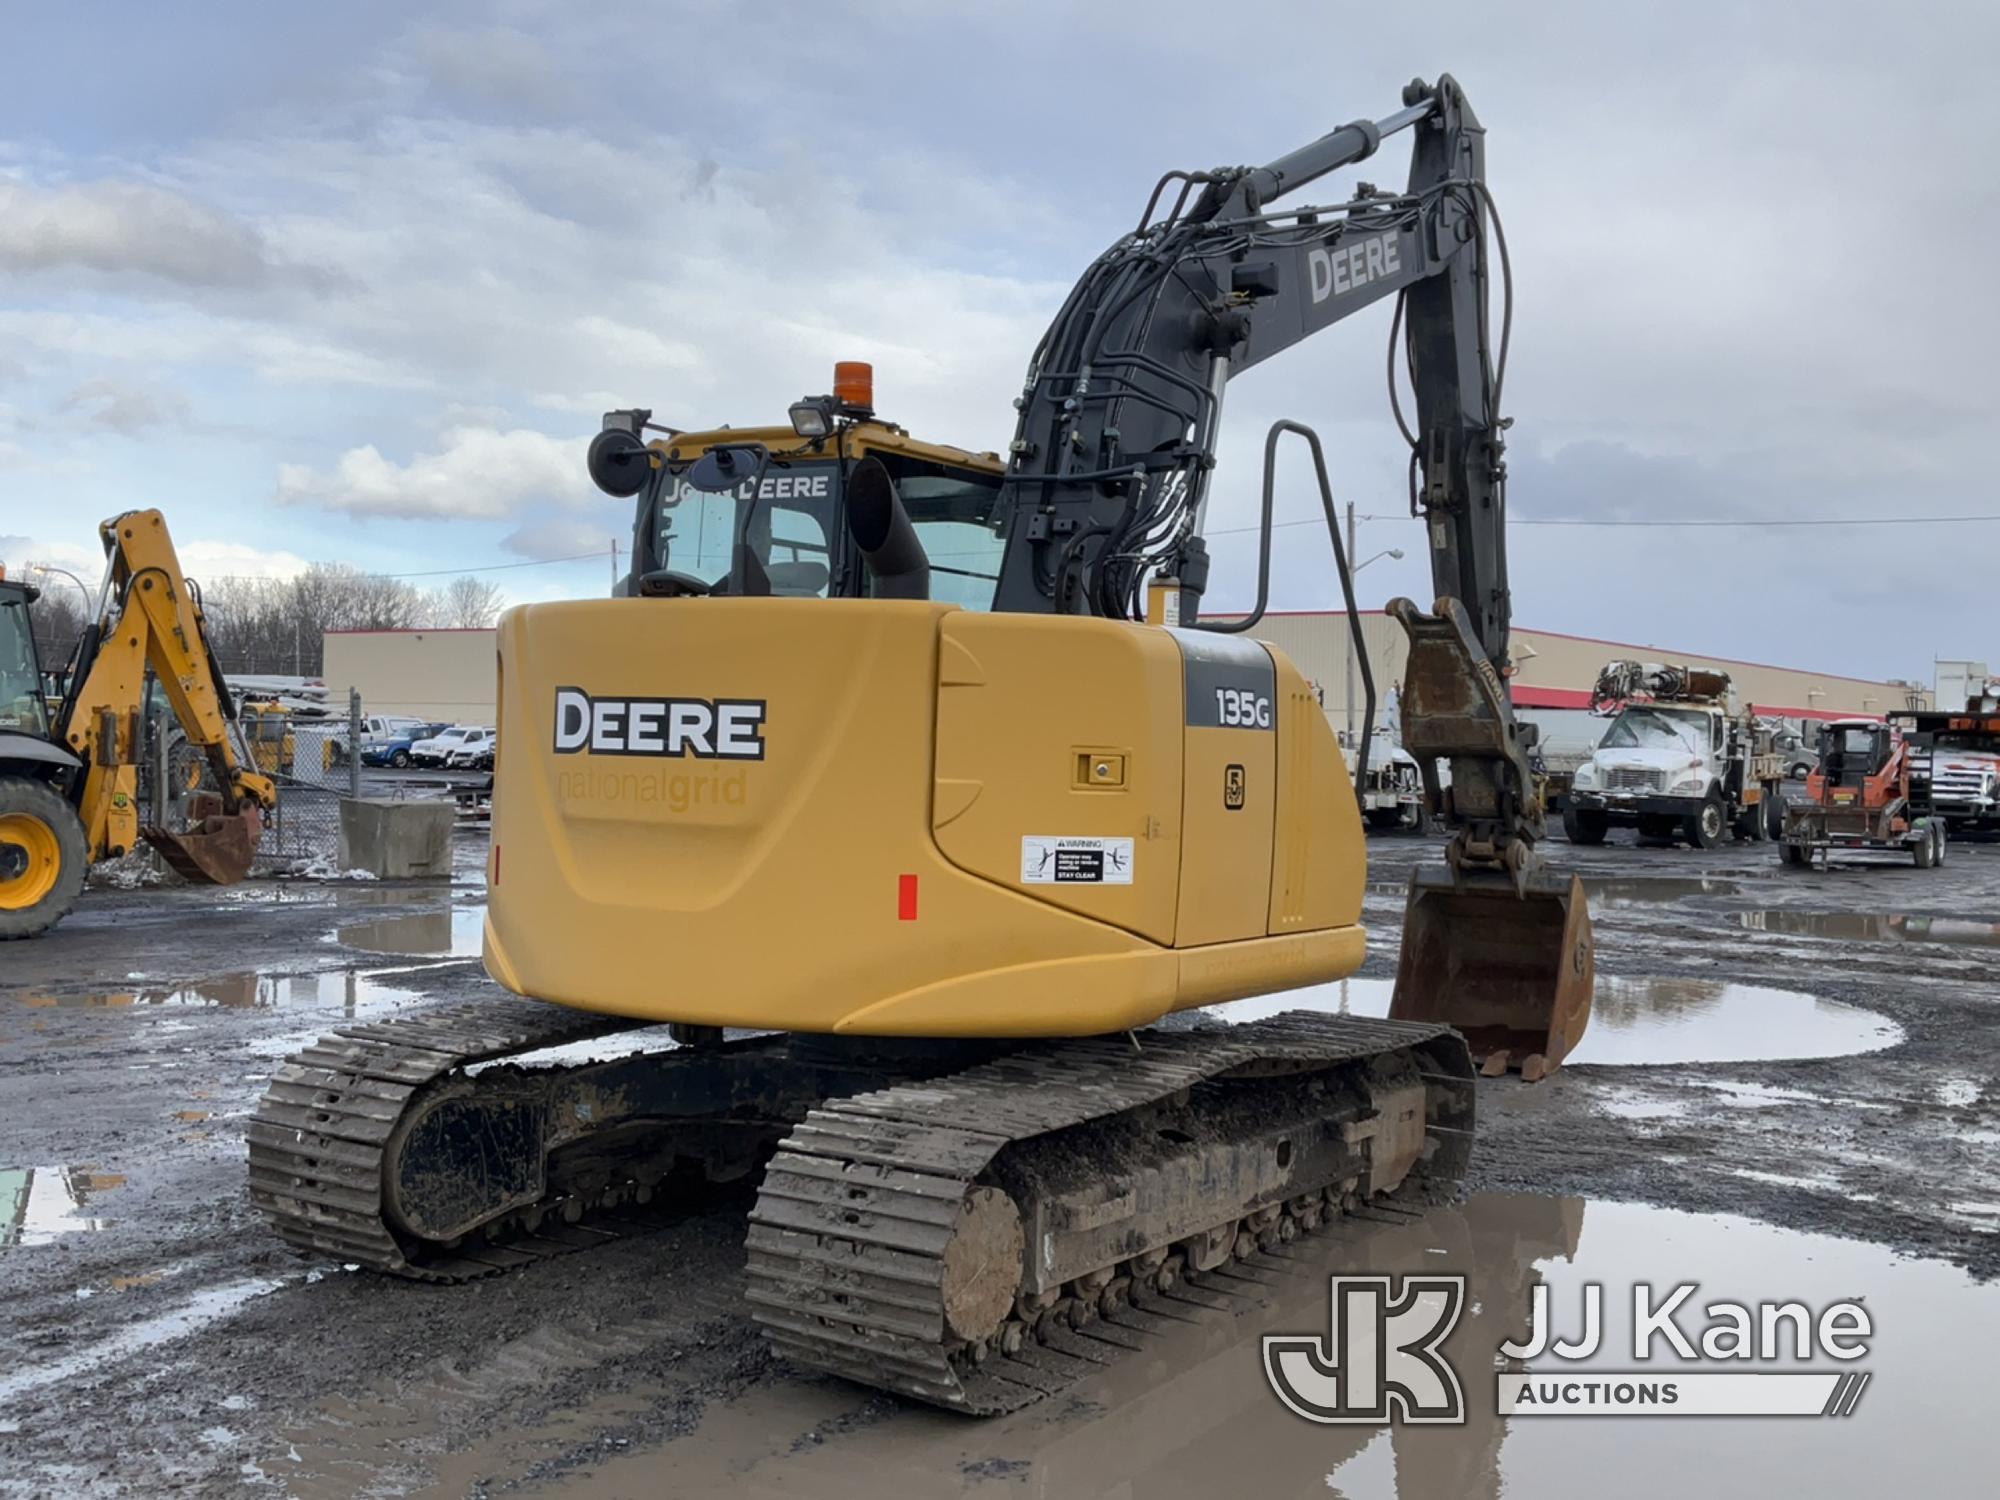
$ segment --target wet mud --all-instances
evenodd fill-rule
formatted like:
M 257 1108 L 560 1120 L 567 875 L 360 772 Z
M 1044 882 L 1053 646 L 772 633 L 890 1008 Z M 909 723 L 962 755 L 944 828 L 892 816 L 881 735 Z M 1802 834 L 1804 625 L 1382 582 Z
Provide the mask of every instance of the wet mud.
M 473 955 L 484 845 L 464 839 L 455 886 L 251 885 L 228 891 L 95 891 L 51 940 L 0 949 L 0 1315 L 0 1496 L 83 1495 L 1176 1495 L 1259 1492 L 1362 1496 L 1635 1494 L 1982 1492 L 1977 1382 L 1938 1382 L 1930 1364 L 1995 1318 L 2000 1255 L 2000 993 L 1982 931 L 2000 923 L 2000 846 L 1957 845 L 1945 870 L 1781 871 L 1771 848 L 1553 850 L 1590 882 L 1604 990 L 1583 1050 L 1544 1084 L 1480 1080 L 1480 1137 L 1465 1201 L 1410 1222 L 1356 1224 L 1251 1291 L 1239 1311 L 1197 1324 L 1058 1400 L 994 1423 L 973 1423 L 800 1372 L 770 1355 L 738 1307 L 745 1199 L 740 1190 L 688 1198 L 654 1227 L 590 1251 L 461 1287 L 414 1287 L 291 1256 L 264 1228 L 243 1195 L 244 1123 L 275 1062 L 332 1025 L 494 994 Z M 1482 1362 L 1539 1280 L 1561 1306 L 1586 1279 L 1628 1289 L 1633 1279 L 1698 1280 L 1729 1296 L 1867 1300 L 1881 1328 L 1867 1400 L 1844 1422 L 1499 1419 Z M 1325 1326 L 1328 1274 L 1449 1266 L 1474 1277 L 1478 1310 L 1453 1344 L 1483 1401 L 1453 1433 L 1322 1428 L 1285 1412 L 1260 1375 L 1260 1335 Z M 1398 836 L 1373 843 L 1369 962 L 1346 989 L 1350 1011 L 1386 1004 L 1406 873 L 1438 843 Z

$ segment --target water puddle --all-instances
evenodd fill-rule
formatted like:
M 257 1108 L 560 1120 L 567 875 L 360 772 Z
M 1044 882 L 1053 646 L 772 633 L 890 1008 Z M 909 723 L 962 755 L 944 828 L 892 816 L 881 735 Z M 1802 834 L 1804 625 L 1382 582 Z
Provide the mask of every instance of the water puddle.
M 483 904 L 448 910 L 384 917 L 341 925 L 332 936 L 342 945 L 370 952 L 416 956 L 478 957 L 481 953 L 485 908 Z
M 1616 908 L 1670 904 L 1689 897 L 1734 895 L 1739 889 L 1739 882 L 1730 879 L 1704 875 L 1689 877 L 1586 877 L 1584 882 L 1588 899 L 1593 907 Z
M 69 1233 L 105 1229 L 112 1221 L 96 1214 L 97 1197 L 125 1185 L 126 1176 L 85 1166 L 0 1167 L 0 1247 L 47 1244 Z
M 1832 1099 L 1809 1091 L 1772 1086 L 1715 1081 L 1700 1084 L 1706 1092 L 1720 1096 L 1720 1102 L 1729 1107 L 1758 1108 L 1790 1104 L 1834 1104 Z M 1849 1101 L 1851 1107 L 1885 1109 L 1894 1107 L 1883 1103 Z
M 1876 1013 L 1794 991 L 1697 978 L 1602 976 L 1598 981 L 1592 1016 L 1582 1041 L 1568 1057 L 1571 1064 L 1628 1065 L 1722 1063 L 1843 1056 L 1879 1050 L 1902 1041 L 1902 1028 Z M 1300 1009 L 1370 1017 L 1387 1016 L 1394 982 L 1382 979 L 1349 979 L 1213 1006 L 1203 1013 L 1236 1023 Z
M 1597 1109 L 1610 1117 L 1640 1122 L 1684 1118 L 1689 1112 L 1688 1104 L 1679 1101 L 1642 1098 L 1621 1094 L 1598 1102 Z
M 1614 908 L 1671 904 L 1688 897 L 1734 895 L 1741 889 L 1738 881 L 1721 877 L 1703 875 L 1688 877 L 1584 877 L 1587 898 L 1593 907 Z M 1367 892 L 1380 896 L 1402 897 L 1407 891 L 1407 882 L 1384 879 L 1367 882 Z
M 1981 1486 L 1990 1425 L 1980 1382 L 1936 1379 L 1937 1352 L 1962 1346 L 1967 1329 L 2000 1320 L 2000 1292 L 1943 1263 L 1902 1261 L 1884 1248 L 1727 1218 L 1571 1198 L 1486 1193 L 1405 1223 L 1350 1222 L 1340 1236 L 1300 1242 L 1239 1317 L 1208 1316 L 1155 1335 L 1142 1354 L 1105 1367 L 1057 1399 L 1010 1416 L 976 1422 L 877 1397 L 833 1379 L 797 1379 L 784 1364 L 730 1403 L 711 1402 L 694 1430 L 665 1443 L 625 1443 L 633 1396 L 667 1394 L 658 1384 L 584 1399 L 443 1458 L 420 1415 L 435 1398 L 421 1387 L 405 1392 L 405 1428 L 354 1422 L 347 1402 L 304 1441 L 280 1439 L 258 1469 L 288 1493 L 310 1496 L 433 1479 L 451 1492 L 529 1482 L 537 1493 L 584 1497 L 671 1493 L 714 1497 L 796 1495 L 995 1496 L 1199 1500 L 1242 1493 L 1410 1500 L 1509 1495 L 1561 1500 L 1688 1495 L 1966 1493 Z M 1655 1416 L 1557 1420 L 1499 1414 L 1493 1373 L 1500 1343 L 1524 1335 L 1535 1290 L 1543 1287 L 1558 1336 L 1579 1330 L 1584 1286 L 1603 1287 L 1603 1345 L 1588 1362 L 1528 1361 L 1532 1374 L 1632 1371 L 1632 1288 L 1664 1290 L 1685 1282 L 1700 1283 L 1677 1321 L 1698 1335 L 1709 1301 L 1863 1302 L 1875 1328 L 1868 1355 L 1856 1365 L 1793 1359 L 1789 1333 L 1775 1365 L 1707 1364 L 1712 1370 L 1869 1371 L 1865 1397 L 1845 1420 L 1712 1419 L 1691 1427 Z M 1418 1272 L 1469 1277 L 1464 1314 L 1441 1348 L 1463 1382 L 1465 1421 L 1436 1427 L 1326 1426 L 1303 1421 L 1279 1402 L 1262 1374 L 1261 1337 L 1274 1333 L 1326 1335 L 1329 1276 Z M 1647 1378 L 1685 1373 L 1660 1349 Z
M 1942 1079 L 1933 1086 L 1933 1092 L 1939 1103 L 1949 1107 L 1966 1107 L 1978 1101 L 1984 1089 L 1978 1081 L 1966 1078 Z
M 1778 908 L 1739 913 L 1741 924 L 1746 930 L 1829 940 L 1891 943 L 1922 942 L 2000 948 L 2000 923 L 1898 913 L 1816 912 Z
M 398 971 L 335 970 L 314 974 L 277 976 L 251 971 L 214 976 L 190 983 L 158 985 L 135 984 L 115 989 L 77 992 L 27 992 L 16 997 L 17 1003 L 32 1009 L 158 1010 L 163 1012 L 225 1009 L 262 1010 L 292 1008 L 337 1011 L 348 1017 L 414 998 L 409 990 L 384 982 L 382 975 Z
M 1795 1188 L 1824 1193 L 1839 1193 L 1842 1197 L 1858 1201 L 1876 1201 L 1876 1195 L 1853 1191 L 1834 1176 L 1824 1174 L 1814 1175 L 1782 1173 L 1742 1167 L 1733 1167 L 1728 1169 L 1733 1176 L 1774 1186 Z

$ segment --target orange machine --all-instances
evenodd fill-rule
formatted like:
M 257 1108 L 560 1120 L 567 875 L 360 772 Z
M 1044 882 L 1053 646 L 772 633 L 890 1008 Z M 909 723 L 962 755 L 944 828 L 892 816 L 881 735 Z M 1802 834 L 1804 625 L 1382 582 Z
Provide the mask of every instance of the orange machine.
M 1788 866 L 1809 867 L 1816 853 L 1826 859 L 1835 849 L 1910 853 L 1917 868 L 1933 868 L 1943 863 L 1946 840 L 1945 823 L 1930 807 L 1927 782 L 1915 774 L 1913 747 L 1897 727 L 1870 718 L 1829 722 L 1822 731 L 1820 763 L 1807 779 L 1805 797 L 1786 806 L 1781 858 Z

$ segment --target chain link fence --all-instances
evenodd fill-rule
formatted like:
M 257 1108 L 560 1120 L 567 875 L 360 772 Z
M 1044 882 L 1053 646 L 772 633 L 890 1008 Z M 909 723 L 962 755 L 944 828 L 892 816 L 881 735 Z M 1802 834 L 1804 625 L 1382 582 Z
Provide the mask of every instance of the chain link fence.
M 278 806 L 266 815 L 251 874 L 339 875 L 342 800 L 369 796 L 451 797 L 457 802 L 459 828 L 484 829 L 491 804 L 482 783 L 490 783 L 490 773 L 469 771 L 461 783 L 366 785 L 355 748 L 362 743 L 362 706 L 358 692 L 353 692 L 344 717 L 309 719 L 259 704 L 241 704 L 232 744 L 239 761 L 274 781 Z M 177 830 L 190 825 L 195 797 L 216 790 L 214 774 L 202 749 L 191 743 L 170 718 L 156 720 L 141 778 L 142 821 Z
M 359 696 L 352 694 L 346 723 L 337 719 L 307 720 L 255 704 L 243 704 L 235 727 L 233 748 L 239 761 L 272 780 L 277 790 L 277 808 L 266 814 L 252 874 L 333 874 L 338 870 L 341 799 L 360 795 L 360 767 L 349 748 L 359 743 Z M 204 752 L 190 741 L 170 719 L 157 721 L 147 764 L 142 769 L 142 799 L 146 820 L 174 830 L 190 825 L 195 797 L 215 790 L 215 777 Z

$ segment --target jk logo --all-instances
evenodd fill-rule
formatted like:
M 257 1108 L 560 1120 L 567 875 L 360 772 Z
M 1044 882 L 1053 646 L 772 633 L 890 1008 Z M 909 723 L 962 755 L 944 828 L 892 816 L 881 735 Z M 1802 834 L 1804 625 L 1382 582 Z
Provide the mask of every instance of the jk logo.
M 1265 1376 L 1282 1402 L 1302 1418 L 1324 1424 L 1462 1424 L 1466 1421 L 1463 1393 L 1456 1373 L 1438 1350 L 1456 1324 L 1466 1303 L 1465 1276 L 1335 1276 L 1331 1278 L 1329 1335 L 1267 1335 L 1262 1341 Z

